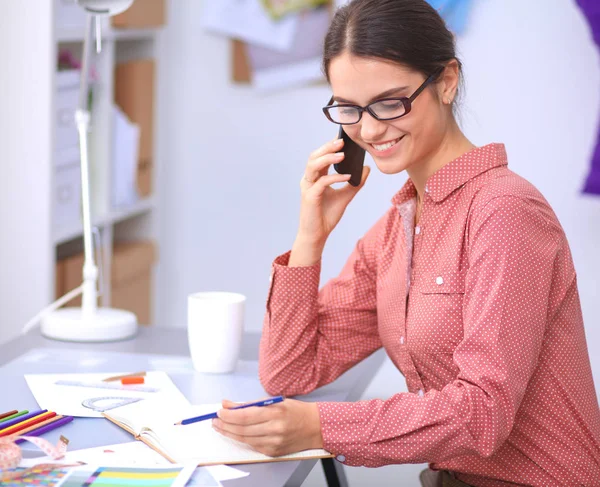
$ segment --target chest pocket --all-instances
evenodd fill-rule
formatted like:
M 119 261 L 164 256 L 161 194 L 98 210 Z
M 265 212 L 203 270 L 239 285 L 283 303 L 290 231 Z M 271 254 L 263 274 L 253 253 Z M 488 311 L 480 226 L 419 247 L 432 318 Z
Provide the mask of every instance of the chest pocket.
M 466 270 L 446 269 L 442 268 L 421 274 L 411 294 L 410 303 L 409 322 L 407 323 L 409 340 L 416 354 L 425 357 L 424 361 L 430 360 L 431 355 L 442 353 L 451 354 L 463 338 L 463 301 L 465 290 Z
M 419 292 L 426 295 L 437 294 L 464 294 L 465 290 L 465 271 L 447 270 L 441 270 L 426 273 L 419 278 L 419 282 L 417 288 Z

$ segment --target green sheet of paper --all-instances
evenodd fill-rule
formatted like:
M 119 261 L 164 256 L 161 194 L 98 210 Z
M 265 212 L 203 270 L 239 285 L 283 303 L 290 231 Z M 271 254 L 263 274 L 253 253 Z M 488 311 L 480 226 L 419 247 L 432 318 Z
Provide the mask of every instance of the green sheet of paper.
M 290 13 L 296 12 L 307 9 L 316 7 L 330 3 L 330 0 L 262 0 L 265 8 L 269 15 L 275 19 L 278 19 Z

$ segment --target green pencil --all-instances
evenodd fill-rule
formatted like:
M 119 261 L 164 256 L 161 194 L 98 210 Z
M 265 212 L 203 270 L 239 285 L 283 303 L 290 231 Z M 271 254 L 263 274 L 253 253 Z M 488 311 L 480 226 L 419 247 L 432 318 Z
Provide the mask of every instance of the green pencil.
M 6 421 L 22 416 L 29 413 L 29 411 L 27 410 L 22 410 L 24 411 L 19 411 L 19 412 L 7 417 L 0 420 L 0 424 Z

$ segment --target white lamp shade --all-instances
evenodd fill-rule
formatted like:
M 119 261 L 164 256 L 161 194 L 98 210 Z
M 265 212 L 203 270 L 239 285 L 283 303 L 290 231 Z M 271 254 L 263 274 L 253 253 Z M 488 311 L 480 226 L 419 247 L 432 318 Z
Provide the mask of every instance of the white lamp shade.
M 128 9 L 132 4 L 134 0 L 77 0 L 77 3 L 89 13 L 97 15 L 103 15 L 114 16 Z

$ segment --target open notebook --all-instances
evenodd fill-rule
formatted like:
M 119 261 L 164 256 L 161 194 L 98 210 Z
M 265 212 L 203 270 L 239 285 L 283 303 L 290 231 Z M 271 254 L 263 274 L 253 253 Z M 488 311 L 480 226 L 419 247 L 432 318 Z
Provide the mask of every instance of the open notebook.
M 144 400 L 102 413 L 108 419 L 131 434 L 137 439 L 142 441 L 173 463 L 184 464 L 194 463 L 198 465 L 235 464 L 310 459 L 332 457 L 326 450 L 315 449 L 278 457 L 270 457 L 260 453 L 241 443 L 223 436 L 213 430 L 211 420 L 203 421 L 187 425 L 173 425 L 182 419 L 217 411 L 221 404 L 187 406 L 173 410 L 171 405 L 160 401 Z

